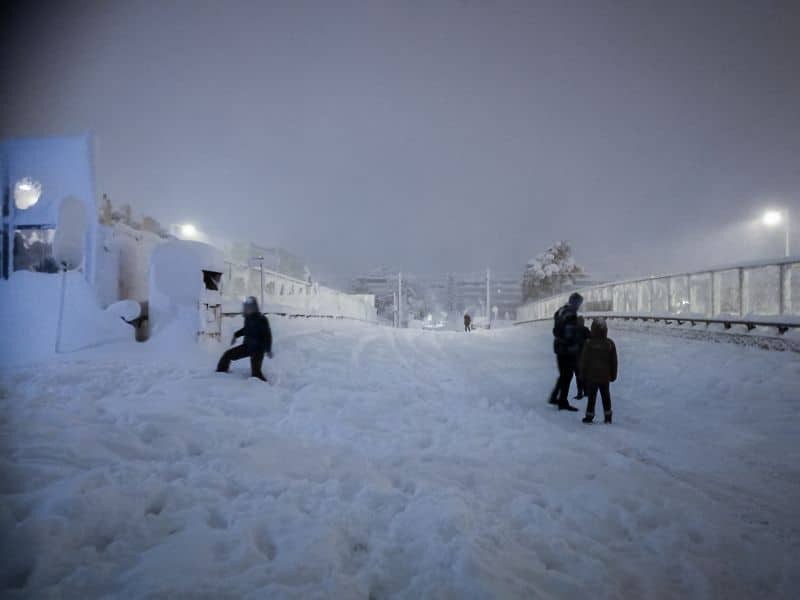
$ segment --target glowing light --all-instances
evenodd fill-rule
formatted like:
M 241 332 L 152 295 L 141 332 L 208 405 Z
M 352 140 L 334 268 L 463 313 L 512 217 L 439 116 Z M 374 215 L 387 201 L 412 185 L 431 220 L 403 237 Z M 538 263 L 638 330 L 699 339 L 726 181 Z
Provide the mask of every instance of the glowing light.
M 36 204 L 41 196 L 42 190 L 41 184 L 27 177 L 16 182 L 14 189 L 14 199 L 16 208 L 22 210 L 28 209 Z
M 192 238 L 196 237 L 198 233 L 197 228 L 193 225 L 189 223 L 181 225 L 180 230 L 182 235 L 187 238 Z
M 774 226 L 778 225 L 782 222 L 783 216 L 781 212 L 776 210 L 770 210 L 765 212 L 762 218 L 763 224 L 767 226 Z

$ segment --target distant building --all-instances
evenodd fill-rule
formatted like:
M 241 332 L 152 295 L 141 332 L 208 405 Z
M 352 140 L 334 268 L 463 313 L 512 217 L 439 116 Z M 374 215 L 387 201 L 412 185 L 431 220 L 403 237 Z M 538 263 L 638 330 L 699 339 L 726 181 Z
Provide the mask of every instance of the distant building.
M 406 317 L 423 318 L 428 314 L 440 313 L 444 312 L 453 315 L 468 312 L 476 317 L 486 316 L 486 272 L 451 274 L 440 276 L 408 276 L 403 279 L 404 313 Z M 389 320 L 393 319 L 395 297 L 397 290 L 397 272 L 384 269 L 379 269 L 368 275 L 357 277 L 353 280 L 352 288 L 353 292 L 374 294 L 379 316 Z M 513 319 L 517 308 L 521 302 L 521 282 L 518 276 L 505 273 L 491 274 L 490 300 L 492 308 L 497 307 L 497 317 Z
M 380 268 L 373 271 L 371 274 L 357 277 L 352 280 L 351 292 L 358 294 L 372 294 L 375 298 L 375 306 L 379 317 L 385 320 L 394 320 L 395 310 L 395 299 L 398 288 L 398 273 L 395 271 L 390 271 L 386 268 Z

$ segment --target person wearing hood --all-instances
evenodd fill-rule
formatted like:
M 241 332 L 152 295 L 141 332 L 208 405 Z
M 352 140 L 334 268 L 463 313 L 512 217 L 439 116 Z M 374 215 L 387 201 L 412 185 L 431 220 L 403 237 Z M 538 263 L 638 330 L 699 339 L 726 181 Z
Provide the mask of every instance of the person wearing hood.
M 269 322 L 266 316 L 261 313 L 256 298 L 251 296 L 244 301 L 243 308 L 244 326 L 234 333 L 231 344 L 235 344 L 238 338 L 244 337 L 243 344 L 230 348 L 222 355 L 217 366 L 217 372 L 228 372 L 231 362 L 245 358 L 250 357 L 252 377 L 267 381 L 262 372 L 262 365 L 265 354 L 272 359 L 272 336 Z
M 604 413 L 604 423 L 612 424 L 612 414 L 610 390 L 610 383 L 617 379 L 618 371 L 618 358 L 615 344 L 607 335 L 607 326 L 604 319 L 597 318 L 592 322 L 590 339 L 586 341 L 580 357 L 580 373 L 584 380 L 588 397 L 587 409 L 583 422 L 588 424 L 593 422 L 598 391 L 602 398 Z
M 553 332 L 554 339 L 553 348 L 556 355 L 559 376 L 551 395 L 549 402 L 557 406 L 559 410 L 578 412 L 577 408 L 569 404 L 568 399 L 569 390 L 573 376 L 576 374 L 578 357 L 580 351 L 581 331 L 578 322 L 578 312 L 583 302 L 583 297 L 576 292 L 570 295 L 568 302 L 555 313 Z

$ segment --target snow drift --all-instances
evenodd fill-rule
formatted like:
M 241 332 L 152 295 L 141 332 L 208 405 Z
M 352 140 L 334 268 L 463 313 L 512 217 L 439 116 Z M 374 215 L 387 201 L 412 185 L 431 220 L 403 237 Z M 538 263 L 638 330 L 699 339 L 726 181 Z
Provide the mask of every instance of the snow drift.
M 0 364 L 5 365 L 46 357 L 55 353 L 62 274 L 51 274 L 20 271 L 13 274 L 10 280 L 0 282 L 0 330 L 3 336 L 3 342 L 0 348 Z M 66 273 L 65 304 L 60 352 L 68 352 L 109 342 L 133 339 L 133 329 L 118 317 L 102 310 L 97 303 L 94 291 L 78 270 Z

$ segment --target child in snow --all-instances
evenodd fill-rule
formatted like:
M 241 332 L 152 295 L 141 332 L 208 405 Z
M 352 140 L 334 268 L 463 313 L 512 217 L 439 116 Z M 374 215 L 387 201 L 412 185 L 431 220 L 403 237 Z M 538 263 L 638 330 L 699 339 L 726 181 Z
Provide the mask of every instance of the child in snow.
M 585 343 L 579 361 L 579 370 L 588 395 L 586 414 L 583 423 L 593 423 L 595 407 L 598 391 L 601 395 L 605 417 L 604 422 L 610 424 L 612 420 L 612 415 L 610 391 L 610 382 L 616 381 L 618 368 L 617 354 L 615 344 L 607 335 L 607 326 L 604 319 L 594 319 L 591 328 L 591 336 Z
M 580 357 L 581 354 L 586 341 L 590 338 L 590 330 L 585 325 L 585 321 L 583 316 L 577 316 L 578 334 L 578 356 Z M 577 394 L 574 399 L 582 399 L 585 395 L 585 385 L 578 365 L 575 376 L 576 378 Z
M 465 332 L 470 332 L 471 330 L 471 318 L 469 314 L 465 313 L 464 316 L 464 324 Z
M 267 381 L 261 370 L 265 353 L 271 359 L 272 336 L 269 322 L 265 315 L 261 314 L 256 298 L 251 296 L 246 299 L 243 305 L 244 327 L 234 333 L 231 344 L 235 343 L 237 338 L 244 337 L 244 344 L 231 348 L 224 353 L 220 359 L 217 368 L 217 372 L 228 372 L 231 361 L 239 360 L 246 357 L 250 358 L 252 376 L 262 380 Z

